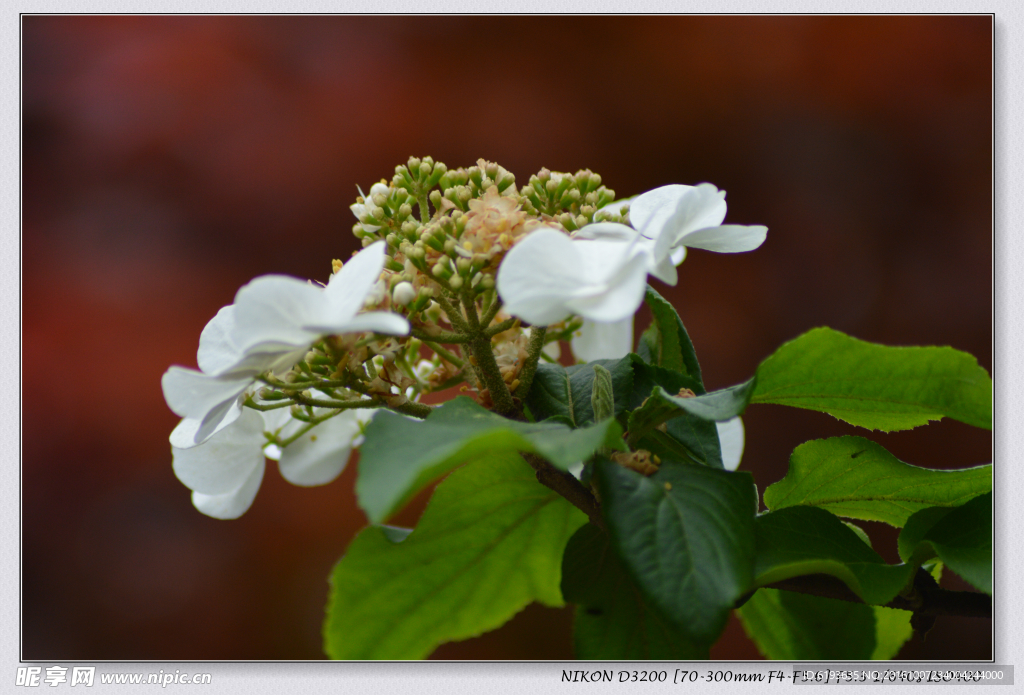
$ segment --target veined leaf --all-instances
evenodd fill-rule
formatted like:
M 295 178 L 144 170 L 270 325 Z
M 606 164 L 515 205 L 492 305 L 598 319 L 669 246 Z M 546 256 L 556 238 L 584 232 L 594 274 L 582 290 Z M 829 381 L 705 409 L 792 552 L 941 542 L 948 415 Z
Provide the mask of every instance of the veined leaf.
M 900 461 L 880 445 L 860 437 L 847 436 L 806 442 L 795 449 L 791 457 L 789 471 L 784 479 L 768 487 L 764 493 L 765 506 L 773 510 L 800 505 L 821 507 L 839 516 L 867 520 L 882 521 L 901 528 L 913 513 L 930 506 L 954 507 L 992 489 L 992 465 L 949 471 L 923 469 Z
M 980 590 L 992 595 L 992 492 L 978 496 L 957 508 L 931 507 L 917 512 L 909 518 L 898 539 L 899 556 L 907 563 L 915 566 L 935 557 L 941 559 L 944 565 Z
M 718 637 L 737 598 L 750 588 L 753 572 L 753 525 L 757 499 L 751 475 L 691 465 L 666 462 L 649 478 L 604 459 L 598 458 L 596 472 L 604 513 L 617 550 L 634 581 L 651 601 L 693 642 L 709 644 Z
M 909 429 L 947 416 L 971 425 L 991 429 L 991 378 L 971 355 L 946 347 L 888 347 L 864 342 L 828 328 L 817 328 L 782 346 L 759 366 L 753 379 L 738 385 L 692 398 L 684 398 L 655 387 L 645 405 L 631 413 L 630 437 L 671 419 L 687 414 L 703 419 L 721 421 L 742 413 L 748 404 L 761 403 L 779 404 L 824 412 L 853 425 L 885 431 Z
M 333 571 L 324 633 L 326 654 L 335 659 L 423 659 L 442 642 L 469 638 L 499 627 L 533 600 L 553 607 L 563 605 L 560 588 L 562 554 L 569 539 L 587 517 L 564 499 L 536 481 L 533 471 L 517 454 L 502 453 L 483 457 L 454 473 L 437 488 L 416 529 L 399 543 L 393 542 L 381 527 L 370 526 L 358 535 Z
M 367 427 L 366 438 L 361 450 L 356 492 L 359 503 L 372 523 L 380 523 L 397 510 L 423 487 L 462 464 L 486 454 L 517 451 L 537 453 L 562 470 L 589 457 L 600 447 L 623 448 L 620 427 L 613 419 L 576 430 L 557 423 L 528 423 L 509 420 L 488 411 L 466 397 L 459 397 L 434 410 L 427 420 L 419 421 L 386 411 L 378 413 Z
M 653 319 L 651 326 L 642 335 L 638 349 L 641 358 L 650 363 L 689 376 L 701 386 L 697 393 L 704 393 L 702 376 L 693 345 L 683 324 L 674 307 L 648 284 L 645 297 L 645 301 L 651 310 Z
M 574 636 L 576 658 L 588 660 L 651 660 L 655 659 L 692 660 L 708 658 L 708 646 L 693 643 L 663 614 L 654 607 L 632 580 L 614 551 L 607 533 L 588 523 L 580 528 L 568 543 L 563 560 L 561 588 L 565 600 L 576 605 Z
M 825 412 L 853 425 L 885 431 L 909 429 L 947 416 L 974 426 L 991 429 L 992 382 L 988 374 L 971 355 L 948 347 L 890 347 L 864 342 L 828 328 L 817 328 L 782 346 L 759 366 L 756 376 L 757 386 L 749 402 L 781 404 Z
M 618 360 L 596 360 L 590 364 L 577 365 L 566 368 L 556 364 L 539 364 L 532 387 L 526 398 L 526 403 L 534 417 L 539 421 L 554 418 L 576 427 L 582 427 L 593 423 L 592 394 L 594 375 L 593 364 L 602 366 L 611 373 L 614 396 L 614 409 L 616 416 L 628 409 L 633 385 L 632 359 L 628 356 Z
M 755 586 L 763 586 L 792 577 L 811 574 L 829 574 L 841 580 L 867 604 L 883 605 L 894 599 L 911 579 L 917 567 L 909 565 L 890 566 L 834 515 L 820 508 L 799 506 L 771 512 L 758 517 L 755 526 L 756 541 Z

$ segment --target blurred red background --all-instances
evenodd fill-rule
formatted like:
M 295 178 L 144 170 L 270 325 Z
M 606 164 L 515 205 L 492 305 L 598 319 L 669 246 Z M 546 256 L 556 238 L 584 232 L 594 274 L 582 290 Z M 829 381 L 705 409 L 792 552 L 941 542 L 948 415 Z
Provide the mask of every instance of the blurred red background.
M 768 225 L 768 242 L 749 255 L 689 254 L 675 288 L 660 288 L 677 307 L 696 345 L 709 389 L 738 383 L 783 341 L 823 324 L 867 340 L 899 345 L 947 344 L 972 353 L 991 371 L 992 335 L 991 264 L 991 18 L 982 17 L 50 17 L 23 17 L 23 341 L 22 656 L 29 660 L 232 659 L 318 659 L 327 574 L 365 519 L 353 502 L 354 465 L 329 486 L 307 490 L 285 484 L 271 465 L 251 511 L 230 523 L 201 516 L 172 472 L 168 435 L 178 419 L 164 405 L 158 379 L 170 364 L 194 365 L 200 329 L 245 281 L 267 272 L 326 279 L 331 261 L 356 249 L 349 206 L 357 193 L 414 154 L 466 167 L 480 157 L 500 162 L 524 181 L 542 166 L 564 171 L 591 168 L 622 196 L 665 184 L 710 181 L 729 192 L 729 222 Z M 909 463 L 941 469 L 991 461 L 991 434 L 947 421 L 899 434 L 865 433 L 820 414 L 768 406 L 748 411 L 744 469 L 753 472 L 761 489 L 784 476 L 791 449 L 809 438 L 854 433 L 871 437 Z M 435 658 L 571 659 L 571 612 L 533 606 L 495 633 L 438 649 Z M 943 618 L 924 642 L 915 637 L 899 655 L 909 659 L 980 659 L 992 656 L 990 621 Z M 759 658 L 734 619 L 712 654 L 716 658 Z M 896 562 L 894 531 L 868 523 L 877 551 Z

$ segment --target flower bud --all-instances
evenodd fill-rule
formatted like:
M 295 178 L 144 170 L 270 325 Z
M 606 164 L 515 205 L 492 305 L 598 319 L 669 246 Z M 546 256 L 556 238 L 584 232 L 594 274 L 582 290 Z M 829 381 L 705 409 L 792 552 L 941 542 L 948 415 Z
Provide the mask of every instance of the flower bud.
M 590 176 L 590 182 L 592 187 L 595 188 L 600 187 L 602 180 L 600 174 L 594 173 Z
M 440 209 L 441 205 L 442 197 L 443 197 L 441 192 L 436 189 L 430 192 L 429 198 L 430 202 L 434 205 L 435 209 Z
M 407 162 L 408 170 L 411 172 L 417 172 L 421 164 L 421 159 L 414 157 L 410 157 Z
M 481 286 L 485 289 L 493 289 L 495 285 L 495 280 L 493 276 L 488 274 L 484 274 L 480 282 Z
M 449 281 L 450 286 L 453 290 L 457 290 L 461 288 L 463 284 L 463 280 L 461 276 L 455 274 Z
M 373 204 L 378 207 L 383 207 L 387 202 L 387 196 L 382 193 L 378 192 L 374 194 L 373 193 L 372 198 Z
M 417 292 L 411 283 L 403 281 L 396 285 L 393 291 L 392 297 L 394 302 L 400 306 L 406 306 L 414 300 L 417 296 Z
M 418 297 L 422 299 L 428 299 L 432 297 L 434 293 L 433 287 L 424 286 L 419 289 L 418 293 Z
M 375 207 L 371 213 L 372 218 L 377 221 L 381 221 L 385 216 L 385 211 L 380 207 Z
M 399 208 L 398 212 L 399 216 L 403 218 L 408 217 L 412 214 L 412 207 L 407 203 L 403 203 Z
M 456 260 L 456 266 L 460 274 L 467 274 L 471 267 L 471 263 L 470 259 L 461 257 Z
M 431 162 L 423 161 L 420 165 L 419 170 L 418 170 L 421 177 L 426 178 L 431 174 L 433 168 Z

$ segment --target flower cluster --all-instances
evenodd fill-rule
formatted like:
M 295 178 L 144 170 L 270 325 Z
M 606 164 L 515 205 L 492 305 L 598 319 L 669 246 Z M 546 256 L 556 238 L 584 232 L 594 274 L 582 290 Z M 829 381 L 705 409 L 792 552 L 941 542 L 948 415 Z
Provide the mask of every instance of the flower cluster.
M 632 350 L 632 317 L 641 304 L 649 275 L 672 285 L 688 247 L 728 253 L 751 250 L 765 240 L 765 227 L 725 225 L 725 194 L 710 184 L 665 186 L 619 202 L 598 175 L 586 170 L 571 174 L 541 170 L 519 189 L 514 176 L 498 164 L 479 159 L 476 166 L 452 170 L 428 157 L 397 166 L 393 180 L 377 182 L 350 207 L 357 220 L 353 232 L 364 248 L 346 263 L 335 260 L 326 285 L 275 275 L 259 277 L 238 290 L 234 303 L 221 309 L 202 331 L 197 356 L 199 370 L 171 366 L 161 381 L 167 403 L 183 419 L 171 435 L 175 475 L 192 490 L 197 509 L 217 518 L 235 518 L 250 507 L 264 474 L 265 458 L 277 459 L 282 476 L 296 485 L 322 485 L 338 476 L 374 409 L 386 408 L 414 417 L 427 417 L 431 407 L 420 402 L 421 395 L 459 386 L 486 406 L 508 417 L 518 417 L 540 359 L 558 360 L 558 342 L 570 339 L 575 357 L 584 361 L 623 356 Z M 723 441 L 742 441 L 742 426 L 724 426 Z

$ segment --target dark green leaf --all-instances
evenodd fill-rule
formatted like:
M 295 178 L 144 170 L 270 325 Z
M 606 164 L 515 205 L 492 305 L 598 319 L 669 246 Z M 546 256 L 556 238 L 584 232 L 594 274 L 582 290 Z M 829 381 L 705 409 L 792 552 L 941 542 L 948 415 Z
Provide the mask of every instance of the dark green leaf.
M 642 335 L 639 349 L 645 350 L 646 355 L 642 355 L 648 362 L 691 377 L 702 386 L 698 393 L 704 392 L 701 372 L 692 343 L 679 316 L 672 305 L 649 285 L 645 297 L 645 301 L 651 310 L 653 319 L 652 326 Z
M 853 425 L 885 431 L 909 429 L 946 416 L 976 426 L 991 429 L 992 384 L 988 374 L 971 355 L 946 347 L 888 347 L 864 342 L 828 328 L 817 328 L 782 346 L 759 366 L 756 376 L 757 386 L 750 403 L 775 403 L 825 412 Z
M 876 618 L 873 607 L 864 604 L 825 598 L 795 592 L 761 588 L 737 612 L 746 632 L 766 658 L 791 661 L 808 660 L 870 660 L 876 647 Z
M 665 462 L 653 476 L 646 477 L 602 458 L 597 460 L 597 477 L 604 513 L 617 549 L 635 582 L 652 602 L 694 642 L 711 643 L 720 635 L 734 601 L 751 586 L 753 560 L 753 522 L 758 499 L 749 473 L 734 473 L 705 467 Z
M 934 507 L 921 510 L 910 517 L 899 536 L 898 544 L 900 556 L 907 564 L 917 565 L 937 556 L 950 569 L 977 588 L 991 595 L 992 591 L 992 493 L 987 493 L 979 496 L 958 507 Z
M 594 420 L 599 421 L 611 418 L 615 415 L 612 375 L 608 370 L 599 364 L 591 364 L 594 374 L 592 385 L 591 405 Z
M 752 380 L 739 385 L 694 397 L 682 397 L 667 391 L 661 386 L 655 386 L 645 403 L 631 413 L 628 421 L 629 441 L 634 443 L 661 424 L 685 415 L 708 422 L 725 421 L 742 413 L 754 388 Z
M 562 566 L 562 595 L 567 602 L 576 604 L 574 635 L 576 658 L 590 660 L 649 660 L 656 659 L 691 660 L 708 658 L 708 647 L 695 644 L 654 607 L 631 579 L 610 544 L 608 535 L 592 524 L 587 524 L 579 529 L 567 545 Z
M 623 448 L 620 427 L 613 419 L 578 430 L 556 423 L 530 423 L 508 420 L 488 411 L 466 397 L 459 397 L 438 408 L 423 422 L 386 411 L 378 413 L 367 427 L 366 438 L 361 450 L 356 491 L 360 505 L 372 523 L 382 522 L 425 486 L 463 463 L 490 453 L 519 451 L 537 453 L 562 470 L 589 457 L 600 447 Z
M 755 585 L 763 586 L 792 577 L 811 574 L 827 574 L 839 578 L 866 603 L 880 605 L 888 603 L 903 589 L 913 576 L 915 567 L 908 565 L 890 566 L 834 515 L 819 508 L 799 506 L 784 509 L 759 516 L 756 522 L 756 544 Z
M 357 536 L 333 571 L 324 633 L 326 654 L 335 659 L 420 659 L 444 642 L 469 638 L 500 626 L 533 600 L 553 607 L 563 605 L 560 589 L 561 559 L 568 539 L 587 518 L 560 496 L 538 483 L 531 468 L 518 455 L 505 453 L 485 457 L 461 469 L 438 486 L 416 529 L 400 543 L 394 543 L 380 527 L 368 527 Z
M 764 493 L 764 504 L 773 510 L 799 505 L 817 506 L 844 517 L 885 522 L 900 528 L 914 512 L 930 506 L 957 506 L 978 495 L 991 490 L 991 465 L 958 470 L 944 471 L 924 469 L 901 462 L 881 446 L 861 437 L 847 436 L 837 438 L 809 441 L 796 448 L 791 456 L 789 471 L 784 479 L 768 487 Z
M 599 365 L 611 372 L 616 416 L 628 409 L 633 382 L 632 359 L 628 356 L 619 360 L 596 360 L 589 364 L 577 365 L 567 368 L 554 364 L 539 364 L 530 392 L 526 398 L 526 404 L 538 421 L 557 418 L 581 428 L 594 422 L 593 410 L 591 401 L 594 372 L 590 365 Z

